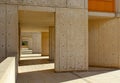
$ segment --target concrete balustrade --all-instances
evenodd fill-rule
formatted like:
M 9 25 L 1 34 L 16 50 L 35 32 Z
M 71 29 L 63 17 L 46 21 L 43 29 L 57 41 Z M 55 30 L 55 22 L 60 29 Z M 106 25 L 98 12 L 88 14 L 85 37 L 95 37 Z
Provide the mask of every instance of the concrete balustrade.
M 16 76 L 15 75 L 15 57 L 9 57 L 6 59 L 1 63 L 0 64 L 0 83 L 15 83 Z

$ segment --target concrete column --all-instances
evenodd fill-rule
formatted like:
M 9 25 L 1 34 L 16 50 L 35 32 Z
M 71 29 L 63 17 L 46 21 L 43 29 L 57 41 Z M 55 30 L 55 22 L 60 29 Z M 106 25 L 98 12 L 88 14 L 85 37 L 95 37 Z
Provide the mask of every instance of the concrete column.
M 19 51 L 18 52 L 19 48 L 18 49 L 19 45 L 18 39 L 19 41 L 18 32 L 18 12 L 17 5 L 7 5 L 7 56 L 17 56 Z
M 72 7 L 74 8 L 57 8 L 56 11 L 56 24 L 55 31 L 56 29 L 55 36 L 55 41 L 56 39 L 55 48 L 55 70 L 56 72 L 67 71 L 77 71 L 88 70 L 88 10 L 86 9 L 79 9 L 79 4 L 76 9 L 75 3 L 71 6 L 72 2 L 73 1 L 74 3 L 74 0 L 69 0 L 71 1 L 71 4 L 69 4 L 69 7 Z M 77 4 L 77 1 L 75 0 L 76 2 Z
M 4 60 L 6 57 L 6 17 L 7 19 L 6 14 L 6 5 L 0 4 L 0 62 Z
M 49 56 L 50 60 L 52 60 L 53 62 L 55 55 L 55 27 L 53 26 L 54 27 L 49 27 Z
M 41 53 L 41 33 L 33 33 L 32 36 L 32 49 L 33 53 Z
M 6 31 L 7 35 L 6 36 L 6 47 L 7 57 L 14 56 L 15 56 L 15 62 L 16 64 L 15 63 L 16 69 L 15 68 L 16 73 L 16 78 L 17 76 L 18 68 L 19 54 L 19 43 L 18 39 L 19 41 L 18 33 L 19 29 L 18 31 L 18 9 L 17 5 L 7 5 L 7 11 L 6 18 L 7 16 L 6 23 L 6 28 L 7 26 Z
M 120 0 L 115 0 L 115 4 L 116 12 L 116 17 L 120 17 Z

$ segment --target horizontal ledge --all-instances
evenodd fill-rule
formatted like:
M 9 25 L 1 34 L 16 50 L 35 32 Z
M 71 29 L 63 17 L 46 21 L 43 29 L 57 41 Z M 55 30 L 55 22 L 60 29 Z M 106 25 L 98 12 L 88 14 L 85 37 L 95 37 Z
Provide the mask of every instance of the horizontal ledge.
M 18 10 L 22 10 L 26 11 L 24 10 L 29 11 L 36 11 L 49 12 L 55 12 L 55 8 L 50 7 L 46 7 L 34 6 L 18 6 Z
M 94 16 L 103 17 L 108 17 L 112 18 L 116 16 L 115 13 L 102 12 L 88 12 L 89 17 L 90 16 Z
M 6 58 L 3 62 L 0 63 L 0 83 L 1 83 L 2 78 L 3 78 L 7 71 L 7 69 L 8 71 L 12 63 L 15 67 L 15 57 L 10 57 Z M 14 65 L 13 63 L 14 61 Z M 8 74 L 7 73 L 7 75 L 8 75 Z

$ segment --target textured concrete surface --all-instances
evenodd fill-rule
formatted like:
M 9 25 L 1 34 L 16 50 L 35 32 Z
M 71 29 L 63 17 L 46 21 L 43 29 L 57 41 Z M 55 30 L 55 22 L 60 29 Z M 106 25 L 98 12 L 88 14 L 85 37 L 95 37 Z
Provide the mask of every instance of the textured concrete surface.
M 19 66 L 19 70 L 17 83 L 120 83 L 120 70 L 115 69 L 103 68 L 99 68 L 91 67 L 90 66 L 89 71 L 83 72 L 69 72 L 55 73 L 54 70 L 54 63 L 49 62 L 48 57 L 49 56 L 45 56 L 43 57 L 39 54 L 31 54 L 27 55 L 22 55 L 21 58 L 21 66 Z
M 15 57 L 10 57 L 6 58 L 1 64 L 0 62 L 0 83 L 10 83 L 8 82 L 12 83 L 15 83 L 16 78 L 15 73 Z
M 80 70 L 78 71 L 84 70 L 88 70 L 88 11 L 84 9 L 77 9 L 61 8 L 57 8 L 56 11 L 56 19 L 55 36 L 55 56 L 55 71 L 59 72 L 64 71 L 73 71 Z
M 119 25 L 120 27 L 120 20 L 119 18 L 105 19 L 106 18 L 102 19 L 96 18 L 95 20 L 94 18 L 89 20 L 89 65 L 95 66 L 110 67 L 120 68 L 120 54 L 119 56 L 120 51 L 117 49 L 120 49 L 120 42 L 119 44 L 120 40 L 119 38 L 120 36 L 120 30 Z

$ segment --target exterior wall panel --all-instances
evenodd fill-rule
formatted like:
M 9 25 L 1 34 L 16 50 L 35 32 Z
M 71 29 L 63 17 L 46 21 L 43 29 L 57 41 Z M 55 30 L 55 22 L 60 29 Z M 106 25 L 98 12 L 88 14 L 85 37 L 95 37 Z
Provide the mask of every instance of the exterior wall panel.
M 16 5 L 7 5 L 7 25 L 6 23 L 7 27 L 7 56 L 16 56 L 18 53 L 18 10 Z
M 120 61 L 119 58 L 120 56 L 119 55 L 120 51 L 119 53 L 120 43 L 119 42 L 120 32 L 119 33 L 120 29 L 118 26 L 120 25 L 120 19 L 114 18 L 115 19 L 111 19 L 95 20 L 89 20 L 89 65 L 92 66 L 110 67 L 115 67 L 119 68 Z
M 81 9 L 77 9 L 61 8 L 57 8 L 56 13 L 56 35 L 55 40 L 56 38 L 56 43 L 55 47 L 56 46 L 55 50 L 56 54 L 55 59 L 55 70 L 59 72 L 62 71 L 75 71 L 79 70 L 79 71 L 83 70 L 87 70 L 88 68 L 88 62 L 87 57 L 88 59 L 87 51 L 88 53 L 87 48 L 88 50 L 87 45 L 88 45 L 87 42 L 88 41 L 87 36 L 88 30 L 87 32 L 88 27 L 87 20 L 88 18 L 87 14 L 88 16 L 87 10 Z
M 6 58 L 6 5 L 0 5 L 0 62 Z

